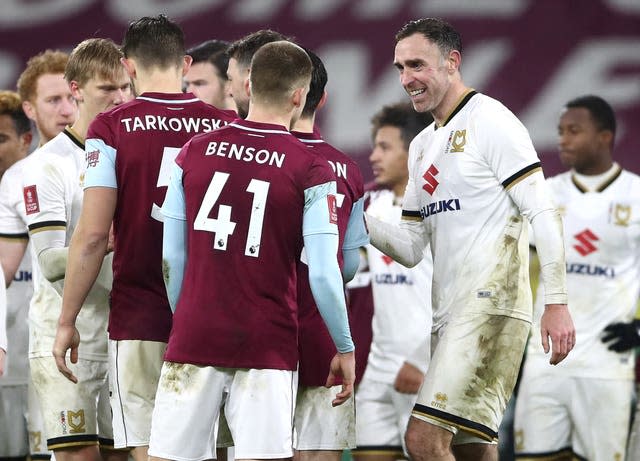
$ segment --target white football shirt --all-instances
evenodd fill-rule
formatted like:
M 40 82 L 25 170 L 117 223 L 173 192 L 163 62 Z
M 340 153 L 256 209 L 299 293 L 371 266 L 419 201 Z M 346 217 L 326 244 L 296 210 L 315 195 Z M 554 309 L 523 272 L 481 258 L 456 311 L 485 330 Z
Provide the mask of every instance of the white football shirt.
M 530 341 L 525 366 L 571 376 L 607 379 L 632 379 L 634 366 L 633 350 L 623 354 L 610 351 L 601 341 L 603 329 L 610 323 L 631 321 L 635 312 L 640 289 L 640 177 L 615 165 L 611 175 L 591 191 L 569 171 L 547 180 L 555 204 L 562 216 L 565 242 L 569 307 L 576 330 L 576 344 L 567 358 L 555 367 L 550 366 L 539 341 Z M 540 283 L 536 295 L 534 331 L 538 331 L 539 320 L 543 311 L 544 287 Z
M 85 156 L 83 143 L 67 129 L 66 129 L 27 158 L 23 174 L 24 198 L 27 222 L 30 234 L 59 230 L 67 231 L 65 246 L 68 246 L 81 212 L 83 193 L 83 183 L 85 167 Z M 80 357 L 92 360 L 107 360 L 107 339 L 108 297 L 110 289 L 110 275 L 105 276 L 104 269 L 88 296 L 78 317 L 76 323 L 81 338 Z M 40 288 L 32 301 L 29 314 L 30 322 L 30 357 L 50 356 L 52 349 L 62 305 L 62 294 L 63 281 L 50 283 L 40 275 L 36 282 Z
M 501 315 L 531 321 L 532 307 L 528 270 L 528 231 L 526 222 L 508 192 L 509 188 L 535 171 L 540 171 L 540 163 L 526 128 L 506 107 L 496 100 L 470 90 L 463 96 L 441 128 L 432 123 L 411 142 L 409 157 L 409 181 L 403 207 L 403 219 L 421 220 L 429 233 L 434 267 L 432 291 L 434 330 L 446 323 L 448 316 L 463 312 Z

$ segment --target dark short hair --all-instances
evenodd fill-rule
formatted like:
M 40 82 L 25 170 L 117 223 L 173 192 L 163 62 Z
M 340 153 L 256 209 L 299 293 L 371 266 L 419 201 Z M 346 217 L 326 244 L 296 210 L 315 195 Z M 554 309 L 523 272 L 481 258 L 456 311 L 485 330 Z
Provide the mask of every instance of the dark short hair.
M 130 23 L 123 40 L 122 51 L 125 57 L 133 57 L 145 68 L 156 68 L 166 69 L 172 67 L 181 67 L 185 53 L 184 36 L 183 32 L 179 25 L 162 14 L 154 17 L 143 17 Z
M 252 96 L 262 101 L 277 104 L 284 103 L 289 93 L 300 85 L 308 85 L 311 77 L 312 67 L 311 61 L 307 53 L 300 47 L 288 41 L 279 41 L 264 45 L 256 52 L 251 62 L 250 79 Z
M 225 79 L 227 78 L 226 71 L 227 73 L 228 62 L 229 58 L 226 52 L 230 44 L 231 43 L 221 40 L 213 39 L 204 42 L 187 50 L 186 54 L 191 56 L 193 60 L 193 64 L 204 62 L 208 62 L 214 66 L 219 72 L 221 76 Z
M 302 117 L 307 118 L 312 116 L 315 112 L 324 92 L 328 79 L 328 75 L 325 67 L 320 57 L 310 50 L 305 48 L 302 48 L 307 52 L 312 64 L 312 69 L 310 86 L 305 105 L 302 112 Z
M 437 45 L 443 56 L 447 56 L 451 51 L 456 50 L 462 54 L 463 49 L 461 35 L 449 23 L 439 18 L 421 18 L 423 19 L 414 20 L 407 23 L 398 31 L 395 37 L 396 43 L 408 37 L 417 33 L 422 35 L 430 41 Z
M 0 115 L 6 115 L 12 119 L 16 133 L 19 136 L 31 131 L 31 123 L 30 121 L 24 112 L 22 106 L 22 101 L 17 93 L 10 91 L 0 91 Z
M 571 100 L 565 104 L 565 108 L 583 108 L 587 109 L 599 130 L 608 130 L 615 134 L 616 130 L 616 121 L 615 114 L 610 104 L 600 97 L 595 95 L 585 95 Z
M 384 126 L 389 126 L 396 127 L 400 129 L 402 139 L 406 150 L 408 150 L 410 142 L 425 128 L 433 122 L 433 116 L 428 112 L 416 112 L 411 103 L 404 102 L 394 104 L 385 106 L 372 117 L 372 138 L 375 138 L 377 131 Z
M 272 42 L 289 40 L 287 37 L 278 32 L 272 30 L 264 29 L 250 34 L 232 43 L 227 50 L 228 57 L 236 59 L 239 65 L 244 68 L 248 68 L 255 53 L 264 45 Z

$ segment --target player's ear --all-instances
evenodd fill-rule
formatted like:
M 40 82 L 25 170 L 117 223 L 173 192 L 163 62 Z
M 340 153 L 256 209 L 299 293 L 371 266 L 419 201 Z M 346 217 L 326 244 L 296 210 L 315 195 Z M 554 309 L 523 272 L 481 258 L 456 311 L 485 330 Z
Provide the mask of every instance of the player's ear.
M 457 50 L 453 50 L 449 52 L 447 60 L 447 65 L 448 73 L 451 74 L 455 73 L 459 69 L 461 62 L 461 53 Z
M 24 150 L 25 154 L 28 152 L 30 146 L 33 139 L 33 135 L 31 131 L 29 131 L 19 136 L 20 148 Z
M 136 77 L 136 72 L 135 63 L 132 59 L 122 57 L 120 61 L 124 67 L 128 75 L 132 79 Z
M 193 59 L 191 55 L 186 55 L 183 57 L 182 74 L 184 77 L 189 70 L 192 64 Z
M 251 95 L 251 88 L 249 75 L 247 73 L 247 76 L 244 82 L 244 86 L 247 97 L 250 97 Z
M 36 110 L 33 104 L 28 100 L 22 102 L 22 106 L 23 110 L 29 119 L 35 121 L 36 117 Z
M 602 130 L 598 132 L 598 136 L 602 144 L 602 145 L 606 146 L 610 149 L 613 145 L 613 139 L 614 135 L 612 131 L 610 130 Z
M 73 80 L 69 83 L 70 90 L 73 97 L 77 102 L 82 102 L 83 100 L 80 87 L 79 86 L 77 81 Z
M 295 107 L 304 106 L 304 105 L 306 101 L 306 95 L 305 88 L 297 88 L 293 91 L 292 98 L 292 102 L 294 106 Z
M 317 106 L 316 111 L 322 108 L 326 103 L 328 96 L 327 91 L 325 90 L 322 95 L 320 101 L 319 101 Z

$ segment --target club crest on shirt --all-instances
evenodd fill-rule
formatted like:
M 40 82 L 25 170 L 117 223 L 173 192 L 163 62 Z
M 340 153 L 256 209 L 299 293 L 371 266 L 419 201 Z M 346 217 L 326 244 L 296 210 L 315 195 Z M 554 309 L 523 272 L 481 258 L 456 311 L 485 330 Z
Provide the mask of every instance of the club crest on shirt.
M 32 185 L 24 187 L 23 192 L 25 208 L 27 216 L 28 215 L 40 212 L 39 211 L 39 203 L 36 185 Z
M 450 133 L 445 150 L 445 153 L 460 153 L 464 152 L 464 148 L 466 144 L 466 129 L 462 130 L 452 130 Z
M 616 203 L 611 205 L 610 209 L 611 217 L 613 224 L 619 226 L 628 227 L 631 216 L 631 206 Z

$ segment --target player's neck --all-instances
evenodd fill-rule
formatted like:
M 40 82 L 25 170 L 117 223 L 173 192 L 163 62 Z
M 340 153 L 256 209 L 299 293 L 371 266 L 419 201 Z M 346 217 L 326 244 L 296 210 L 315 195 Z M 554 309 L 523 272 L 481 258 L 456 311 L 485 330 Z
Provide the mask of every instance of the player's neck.
M 246 118 L 247 121 L 280 125 L 289 130 L 291 126 L 292 114 L 291 112 L 283 113 L 280 109 L 280 111 L 267 107 L 260 107 L 254 104 L 255 105 L 250 105 L 249 112 Z
M 176 69 L 162 70 L 155 69 L 147 72 L 138 72 L 137 76 L 134 80 L 134 84 L 137 94 L 141 94 L 146 92 L 167 93 L 182 93 L 182 75 Z
M 450 115 L 460 102 L 465 94 L 472 89 L 465 85 L 462 81 L 457 79 L 453 81 L 449 89 L 444 96 L 441 102 L 432 112 L 434 118 L 437 126 L 442 126 Z
M 82 115 L 84 111 L 80 107 L 78 119 L 70 126 L 76 135 L 80 137 L 83 142 L 86 138 L 86 135 L 88 131 L 88 127 L 97 114 L 92 114 L 92 116 L 90 117 Z
M 402 203 L 402 200 L 406 189 L 407 183 L 408 182 L 402 182 L 404 183 L 399 183 L 394 185 L 391 189 L 393 191 L 394 195 L 394 202 L 398 201 L 396 202 Z
M 588 176 L 594 176 L 603 174 L 608 172 L 613 169 L 614 163 L 610 155 L 604 155 L 596 162 L 592 162 L 591 164 L 577 168 L 575 168 L 575 172 L 581 175 Z
M 312 117 L 302 118 L 298 119 L 292 126 L 292 131 L 295 131 L 303 133 L 314 133 L 314 121 L 315 117 L 313 115 Z

